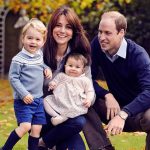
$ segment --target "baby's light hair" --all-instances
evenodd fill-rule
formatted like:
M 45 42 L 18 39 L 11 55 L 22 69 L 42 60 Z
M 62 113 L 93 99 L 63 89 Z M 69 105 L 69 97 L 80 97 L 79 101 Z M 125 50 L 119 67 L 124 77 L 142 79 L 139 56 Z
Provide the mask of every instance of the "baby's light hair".
M 47 35 L 47 29 L 45 25 L 39 20 L 36 18 L 31 18 L 33 19 L 29 20 L 29 22 L 23 27 L 21 37 L 22 35 L 22 39 L 25 35 L 27 30 L 31 27 L 32 27 L 42 34 L 45 42 Z

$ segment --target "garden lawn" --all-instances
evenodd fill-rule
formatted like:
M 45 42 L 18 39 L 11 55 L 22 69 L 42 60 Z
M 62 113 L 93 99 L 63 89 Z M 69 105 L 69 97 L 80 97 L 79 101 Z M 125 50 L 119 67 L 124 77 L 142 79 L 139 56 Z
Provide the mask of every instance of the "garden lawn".
M 1 78 L 0 83 L 0 147 L 4 144 L 10 132 L 17 127 L 16 121 L 13 108 L 12 91 L 7 80 L 2 80 Z M 123 133 L 120 135 L 114 136 L 110 136 L 110 140 L 111 139 L 113 145 L 115 146 L 116 150 L 144 150 L 145 133 L 141 133 L 137 132 L 135 133 Z M 16 145 L 14 148 L 14 150 L 26 150 L 27 148 L 27 135 L 25 135 Z M 105 82 L 101 82 L 102 86 L 106 86 Z M 81 133 L 82 136 L 85 142 L 85 140 L 83 134 Z M 86 146 L 87 150 L 89 150 L 87 146 L 86 144 Z

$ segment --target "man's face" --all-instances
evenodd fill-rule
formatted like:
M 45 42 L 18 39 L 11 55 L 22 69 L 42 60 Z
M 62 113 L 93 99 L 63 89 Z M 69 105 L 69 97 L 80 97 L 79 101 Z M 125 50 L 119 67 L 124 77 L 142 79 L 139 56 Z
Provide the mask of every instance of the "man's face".
M 99 29 L 98 37 L 100 45 L 103 51 L 109 53 L 110 55 L 114 55 L 118 50 L 121 44 L 122 39 L 124 36 L 124 31 L 123 29 L 119 31 L 118 32 L 116 28 L 115 21 L 111 18 L 107 17 L 103 17 L 101 21 L 100 20 Z

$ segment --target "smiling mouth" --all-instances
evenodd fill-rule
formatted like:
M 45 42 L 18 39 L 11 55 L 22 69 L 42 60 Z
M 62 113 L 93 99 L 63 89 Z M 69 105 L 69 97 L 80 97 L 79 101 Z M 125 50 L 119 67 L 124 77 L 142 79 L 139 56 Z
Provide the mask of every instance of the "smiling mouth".
M 56 35 L 60 38 L 65 38 L 67 36 L 63 35 Z
M 36 48 L 36 46 L 29 45 L 31 46 L 28 47 L 32 48 Z

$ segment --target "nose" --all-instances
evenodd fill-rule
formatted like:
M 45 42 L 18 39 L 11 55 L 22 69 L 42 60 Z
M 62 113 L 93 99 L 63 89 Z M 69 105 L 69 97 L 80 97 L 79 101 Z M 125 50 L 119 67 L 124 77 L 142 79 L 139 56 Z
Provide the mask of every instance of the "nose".
M 60 29 L 60 31 L 64 33 L 66 29 L 63 25 Z
M 105 38 L 105 34 L 104 33 L 100 33 L 98 34 L 99 40 L 104 40 Z
M 35 43 L 36 41 L 37 40 L 33 39 L 32 38 L 31 43 Z
M 75 71 L 77 69 L 74 67 L 72 67 L 72 71 Z

